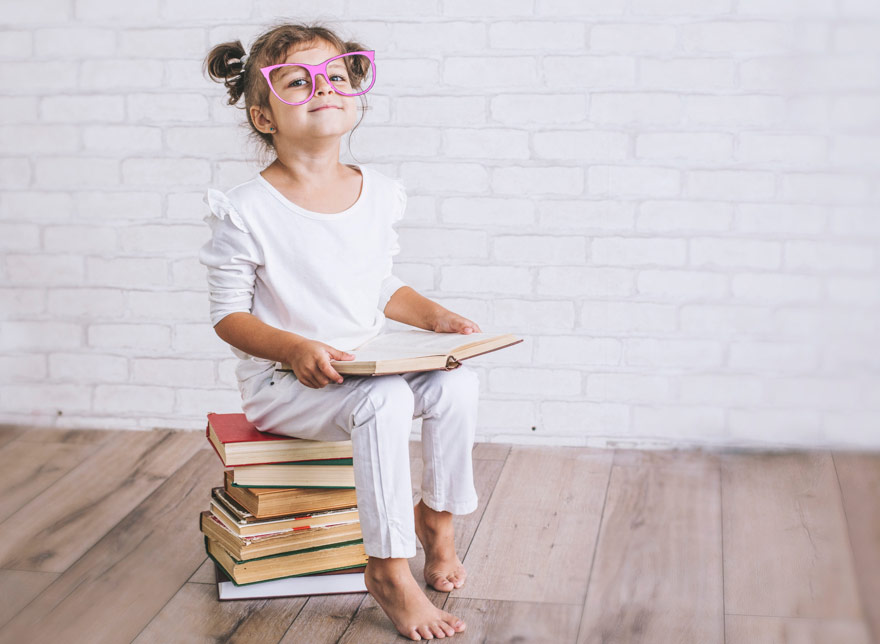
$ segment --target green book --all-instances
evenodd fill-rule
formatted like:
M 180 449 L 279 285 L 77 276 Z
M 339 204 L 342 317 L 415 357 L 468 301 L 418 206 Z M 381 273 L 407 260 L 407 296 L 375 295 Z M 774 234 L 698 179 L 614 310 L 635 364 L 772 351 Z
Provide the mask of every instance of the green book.
M 277 554 L 245 561 L 237 561 L 218 543 L 204 536 L 207 555 L 229 576 L 235 585 L 244 585 L 268 580 L 314 574 L 364 566 L 369 561 L 364 549 L 362 539 L 349 541 L 292 552 Z

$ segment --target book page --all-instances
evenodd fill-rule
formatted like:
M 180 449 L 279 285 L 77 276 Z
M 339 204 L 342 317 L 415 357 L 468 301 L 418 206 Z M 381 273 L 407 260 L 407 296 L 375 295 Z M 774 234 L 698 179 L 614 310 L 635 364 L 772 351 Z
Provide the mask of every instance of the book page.
M 497 333 L 472 333 L 468 334 L 452 333 L 437 333 L 425 330 L 407 330 L 382 334 L 370 340 L 360 347 L 350 352 L 356 356 L 354 361 L 377 361 L 401 359 L 438 355 L 447 355 L 455 349 L 460 346 L 499 337 Z

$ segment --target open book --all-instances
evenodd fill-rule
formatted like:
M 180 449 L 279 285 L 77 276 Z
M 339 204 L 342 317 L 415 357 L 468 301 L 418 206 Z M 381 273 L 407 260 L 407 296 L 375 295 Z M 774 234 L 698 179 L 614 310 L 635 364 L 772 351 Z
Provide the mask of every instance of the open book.
M 349 352 L 355 355 L 355 360 L 330 361 L 332 366 L 340 375 L 380 375 L 437 370 L 451 370 L 460 366 L 463 360 L 521 343 L 523 339 L 510 334 L 476 333 L 467 334 L 453 333 L 440 333 L 419 329 L 386 333 L 378 336 Z M 290 365 L 282 363 L 279 370 L 292 371 Z

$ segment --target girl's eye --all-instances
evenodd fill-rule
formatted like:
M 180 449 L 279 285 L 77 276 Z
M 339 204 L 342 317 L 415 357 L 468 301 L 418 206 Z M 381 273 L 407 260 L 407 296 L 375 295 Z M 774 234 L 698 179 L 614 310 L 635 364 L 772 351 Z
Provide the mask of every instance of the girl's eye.
M 288 86 L 297 87 L 302 85 L 296 85 L 296 83 L 307 83 L 309 82 L 305 79 L 294 79 Z
M 345 81 L 346 80 L 344 75 L 339 74 L 335 74 L 331 76 L 331 79 L 337 78 L 341 80 L 341 81 Z

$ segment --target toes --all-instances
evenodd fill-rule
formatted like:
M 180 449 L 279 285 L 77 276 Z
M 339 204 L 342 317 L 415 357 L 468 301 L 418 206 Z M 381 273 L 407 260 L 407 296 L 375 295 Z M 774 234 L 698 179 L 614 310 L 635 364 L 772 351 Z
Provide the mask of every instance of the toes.
M 428 583 L 437 590 L 444 592 L 450 591 L 454 586 L 453 582 L 448 579 L 443 577 L 441 573 L 434 573 L 428 576 Z
M 430 627 L 433 634 L 439 639 L 445 638 L 447 634 L 441 627 L 439 624 L 434 624 Z
M 406 636 L 415 641 L 420 641 L 422 638 L 420 634 L 418 633 L 417 629 L 413 628 Z
M 444 613 L 444 619 L 447 624 L 457 632 L 465 630 L 466 626 L 465 622 L 449 613 Z
M 434 637 L 431 631 L 428 626 L 424 625 L 417 627 L 417 632 L 425 639 L 433 639 Z
M 442 629 L 446 636 L 453 636 L 455 633 L 455 629 L 446 622 L 444 621 L 439 624 L 439 627 Z

